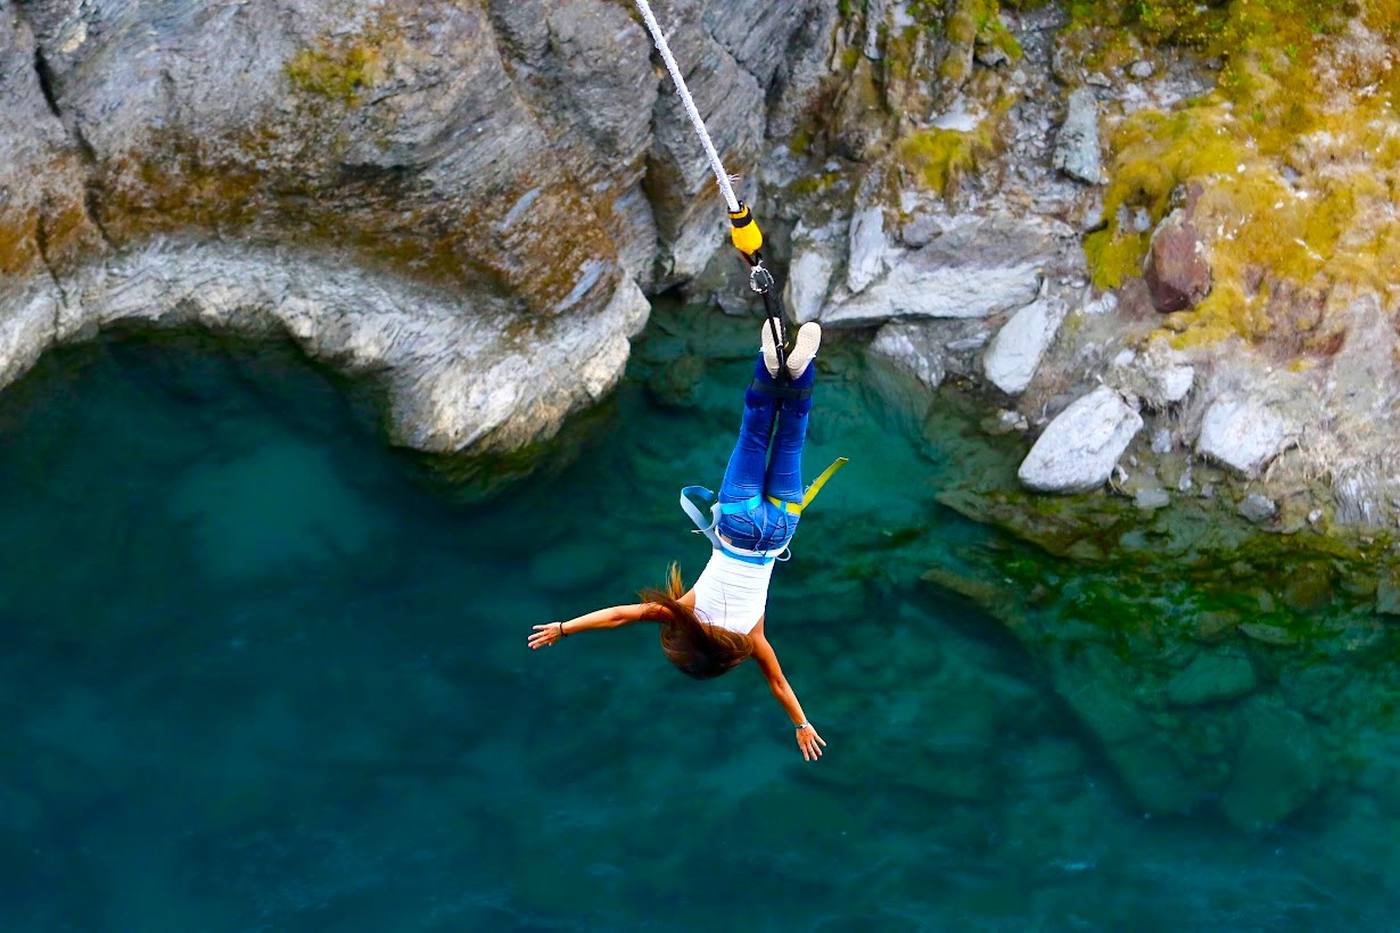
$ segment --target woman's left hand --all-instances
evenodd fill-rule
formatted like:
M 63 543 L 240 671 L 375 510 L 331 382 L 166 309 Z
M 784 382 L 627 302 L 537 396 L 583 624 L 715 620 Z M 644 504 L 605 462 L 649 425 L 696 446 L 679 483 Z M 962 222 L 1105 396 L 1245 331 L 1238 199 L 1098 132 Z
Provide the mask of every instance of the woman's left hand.
M 552 645 L 561 637 L 562 625 L 558 621 L 549 623 L 533 625 L 533 633 L 529 636 L 527 644 L 532 650 Z
M 822 754 L 822 748 L 827 744 L 810 724 L 796 732 L 796 741 L 806 761 L 813 761 L 819 759 Z

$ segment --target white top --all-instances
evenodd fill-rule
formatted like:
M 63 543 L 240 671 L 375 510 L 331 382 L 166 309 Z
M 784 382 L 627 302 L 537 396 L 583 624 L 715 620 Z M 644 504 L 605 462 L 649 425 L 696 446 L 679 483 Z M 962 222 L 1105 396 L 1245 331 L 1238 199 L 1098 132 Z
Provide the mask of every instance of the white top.
M 765 613 L 767 592 L 775 561 L 759 564 L 739 560 L 716 548 L 704 570 L 694 585 L 696 615 L 702 621 L 730 631 L 747 635 L 755 626 Z

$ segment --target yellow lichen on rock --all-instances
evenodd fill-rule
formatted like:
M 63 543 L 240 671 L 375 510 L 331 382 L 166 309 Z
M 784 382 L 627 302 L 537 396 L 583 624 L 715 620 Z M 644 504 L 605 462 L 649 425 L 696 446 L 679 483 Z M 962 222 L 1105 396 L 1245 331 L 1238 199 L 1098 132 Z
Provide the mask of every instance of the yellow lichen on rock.
M 979 164 L 995 155 L 1000 150 L 1000 129 L 1007 112 L 1015 103 L 1016 97 L 1005 97 L 996 103 L 990 112 L 977 123 L 976 127 L 968 131 L 946 128 L 933 127 L 915 130 L 901 139 L 896 146 L 896 155 L 900 164 L 923 186 L 943 196 L 948 196 L 955 190 L 960 178 L 978 168 Z
M 344 45 L 326 45 L 300 50 L 285 66 L 287 75 L 299 90 L 352 104 L 363 89 L 370 88 L 384 79 L 385 71 L 384 57 L 380 49 L 367 38 Z
M 1110 130 L 1110 182 L 1105 195 L 1106 228 L 1087 237 L 1086 252 L 1096 285 L 1113 288 L 1139 272 L 1150 243 L 1148 232 L 1193 185 L 1192 220 L 1208 249 L 1216 286 L 1196 308 L 1173 315 L 1169 322 L 1185 342 L 1207 341 L 1235 334 L 1254 340 L 1269 337 L 1291 340 L 1320 323 L 1297 307 L 1323 307 L 1332 290 L 1375 293 L 1400 306 L 1392 276 L 1400 258 L 1400 123 L 1395 112 L 1400 61 L 1396 27 L 1400 0 L 1372 0 L 1346 8 L 1319 0 L 1237 0 L 1217 8 L 1169 1 L 1133 4 L 1140 12 L 1122 23 L 1148 40 L 1186 44 L 1224 59 L 1217 88 L 1172 112 L 1142 111 L 1126 117 Z M 1087 6 L 1104 18 L 1115 3 L 1080 4 L 1075 13 L 1088 20 Z

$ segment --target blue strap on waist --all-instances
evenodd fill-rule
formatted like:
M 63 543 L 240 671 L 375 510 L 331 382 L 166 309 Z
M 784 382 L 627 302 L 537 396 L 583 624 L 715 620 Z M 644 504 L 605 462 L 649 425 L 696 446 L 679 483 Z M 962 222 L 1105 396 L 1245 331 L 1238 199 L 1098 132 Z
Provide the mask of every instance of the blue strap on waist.
M 779 559 L 788 547 L 764 551 L 739 548 L 725 541 L 718 533 L 717 526 L 722 515 L 743 513 L 762 504 L 762 495 L 755 495 L 749 499 L 730 503 L 719 503 L 713 490 L 700 486 L 687 486 L 681 490 L 680 505 L 696 526 L 697 531 L 705 535 L 714 547 L 743 562 L 763 565 Z M 709 506 L 708 518 L 696 503 L 697 499 Z

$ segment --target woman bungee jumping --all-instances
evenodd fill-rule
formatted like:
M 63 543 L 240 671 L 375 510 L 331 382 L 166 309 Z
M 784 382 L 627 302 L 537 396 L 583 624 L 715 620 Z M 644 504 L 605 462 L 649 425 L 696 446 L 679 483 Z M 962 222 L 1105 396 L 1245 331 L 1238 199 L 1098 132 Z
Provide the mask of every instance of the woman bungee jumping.
M 535 625 L 527 645 L 536 650 L 583 631 L 614 628 L 638 622 L 658 622 L 662 649 L 674 666 L 695 679 L 709 679 L 724 674 L 752 656 L 772 691 L 796 727 L 796 741 L 806 761 L 819 758 L 826 743 L 812 727 L 784 674 L 764 629 L 766 597 L 775 561 L 784 560 L 803 508 L 845 460 L 840 458 L 804 493 L 801 478 L 801 458 L 808 426 L 815 372 L 813 361 L 821 340 L 821 329 L 814 321 L 802 326 L 789 353 L 781 354 L 776 322 L 765 323 L 753 381 L 745 392 L 742 423 L 717 496 L 702 487 L 685 487 L 680 503 L 713 545 L 710 559 L 692 589 L 685 591 L 677 564 L 672 563 L 665 588 L 642 592 L 639 603 L 601 609 L 566 621 Z M 694 502 L 695 497 L 710 504 L 709 521 Z

